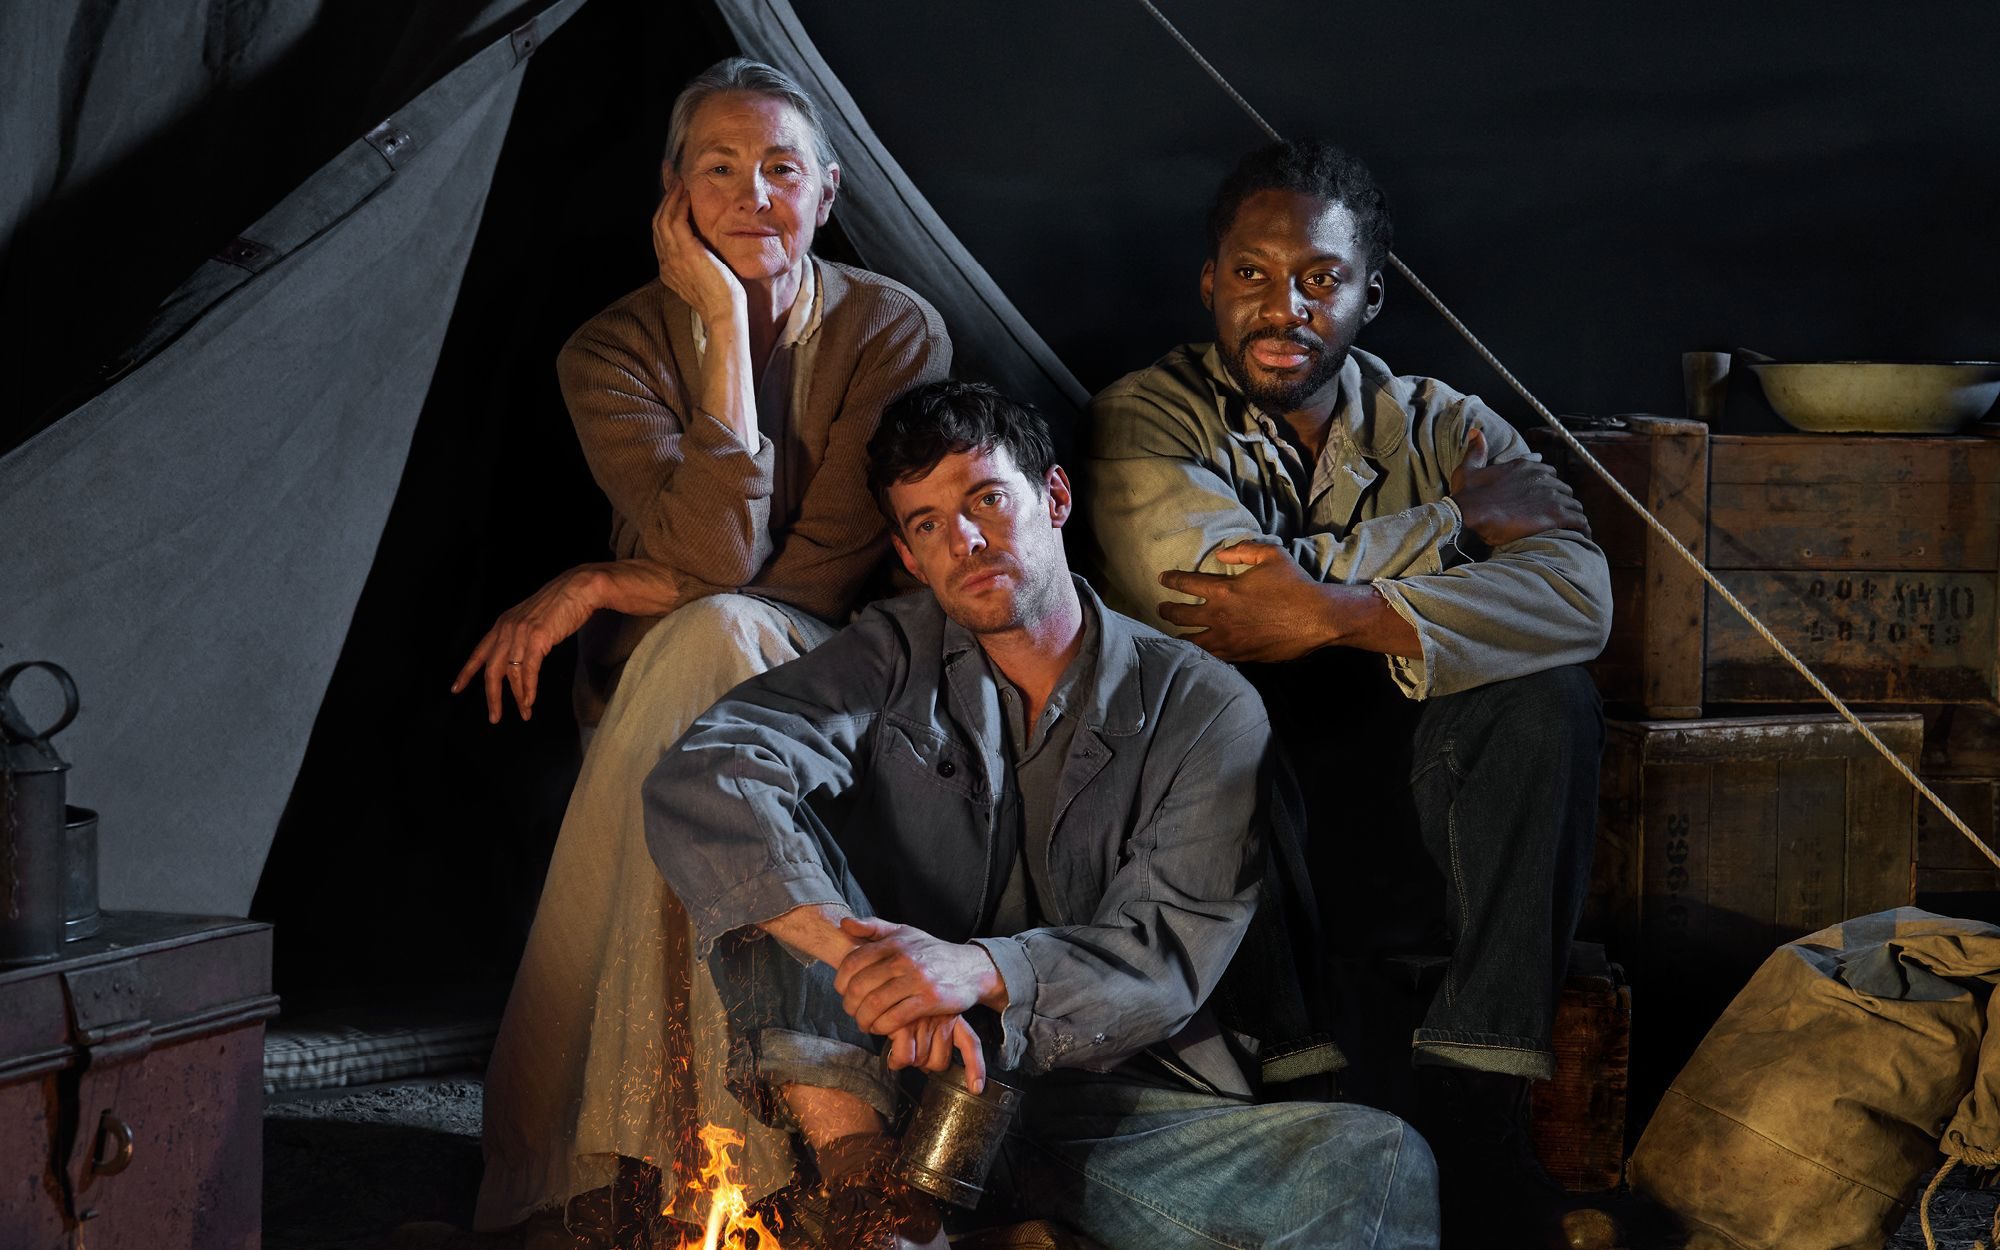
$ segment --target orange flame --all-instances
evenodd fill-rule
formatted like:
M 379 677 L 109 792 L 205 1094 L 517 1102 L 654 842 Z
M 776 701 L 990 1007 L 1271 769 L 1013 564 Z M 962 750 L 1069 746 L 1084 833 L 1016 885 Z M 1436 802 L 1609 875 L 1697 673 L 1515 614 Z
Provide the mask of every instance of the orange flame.
M 690 1198 L 690 1216 L 699 1206 L 699 1198 L 706 1197 L 707 1211 L 701 1222 L 703 1231 L 699 1240 L 684 1236 L 677 1250 L 779 1250 L 776 1232 L 761 1213 L 751 1213 L 743 1186 L 734 1179 L 736 1164 L 730 1151 L 745 1144 L 743 1134 L 712 1123 L 699 1129 L 699 1138 L 708 1155 L 697 1176 L 685 1182 L 686 1195 L 670 1192 L 662 1214 L 671 1217 L 682 1196 Z

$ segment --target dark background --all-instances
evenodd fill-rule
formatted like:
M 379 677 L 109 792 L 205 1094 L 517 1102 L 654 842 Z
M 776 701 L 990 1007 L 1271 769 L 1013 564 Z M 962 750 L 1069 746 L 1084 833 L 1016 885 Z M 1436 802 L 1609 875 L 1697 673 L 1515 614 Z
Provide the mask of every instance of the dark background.
M 1679 352 L 1741 345 L 1796 359 L 2000 357 L 2000 251 L 1992 240 L 2000 172 L 2000 96 L 1991 83 L 2000 12 L 1985 3 L 1614 6 L 1537 2 L 1481 12 L 1437 4 L 1169 3 L 1162 7 L 1280 131 L 1346 143 L 1374 166 L 1396 209 L 1399 254 L 1558 412 L 1680 412 Z M 396 505 L 252 912 L 280 923 L 278 989 L 297 1004 L 330 994 L 421 995 L 443 978 L 500 986 L 511 973 L 574 770 L 575 735 L 561 698 L 545 698 L 536 721 L 489 727 L 473 697 L 449 698 L 446 683 L 493 615 L 569 564 L 602 556 L 607 510 L 585 474 L 554 384 L 553 354 L 571 328 L 651 274 L 647 229 L 667 109 L 681 81 L 731 47 L 707 6 L 594 0 L 533 60 Z M 905 0 L 795 0 L 803 22 L 895 157 L 1035 327 L 1091 390 L 1208 330 L 1195 294 L 1204 200 L 1231 161 L 1261 135 L 1134 2 L 943 5 Z M 0 325 L 9 354 L 41 353 L 0 420 L 1 450 L 51 413 L 185 272 L 438 68 L 451 63 L 451 41 L 408 33 L 386 69 L 370 23 L 392 5 L 331 6 L 281 62 L 250 79 L 220 83 L 177 124 L 46 205 L 15 239 L 0 274 Z M 1517 421 L 1527 412 L 1408 288 L 1391 279 L 1388 310 L 1362 341 L 1396 367 L 1481 393 Z M 82 285 L 110 310 L 57 341 L 36 329 L 79 304 L 78 249 L 97 257 Z M 104 253 L 136 219 L 150 240 L 145 264 L 115 265 Z M 1728 427 L 1769 428 L 1761 400 L 1737 387 Z M 225 141 L 254 145 L 260 160 L 222 160 Z M 437 31 L 477 5 L 435 5 Z M 564 688 L 567 647 L 543 681 Z

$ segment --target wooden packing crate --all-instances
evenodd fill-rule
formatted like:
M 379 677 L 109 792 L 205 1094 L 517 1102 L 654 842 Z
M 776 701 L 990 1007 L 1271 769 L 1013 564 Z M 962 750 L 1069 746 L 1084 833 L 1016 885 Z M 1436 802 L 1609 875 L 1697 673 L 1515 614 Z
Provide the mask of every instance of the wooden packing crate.
M 1553 1080 L 1533 1083 L 1531 1094 L 1531 1135 L 1536 1153 L 1551 1178 L 1575 1192 L 1614 1190 L 1620 1183 L 1624 1163 L 1631 1032 L 1632 998 L 1621 969 L 1607 960 L 1602 945 L 1578 941 L 1573 944 L 1568 976 L 1557 1006 L 1552 1038 L 1558 1067 Z
M 1642 991 L 1678 983 L 1713 989 L 1724 1000 L 1775 946 L 1844 918 L 1911 903 L 1914 892 L 1916 792 L 1856 731 L 1831 713 L 1678 721 L 1608 722 L 1600 795 L 1600 824 L 1590 903 L 1590 932 L 1602 934 Z M 1917 765 L 1922 742 L 1923 719 L 1912 712 L 1868 715 L 1863 719 L 1908 765 Z
M 2000 438 L 1989 436 L 1713 435 L 1695 455 L 1697 423 L 1626 417 L 1624 430 L 1577 432 L 1587 447 L 1685 543 L 1690 530 L 1701 530 L 1706 543 L 1688 543 L 1742 601 L 1846 700 L 1890 704 L 1969 703 L 2000 707 Z M 1595 670 L 1606 700 L 1662 719 L 1707 703 L 1783 704 L 1815 698 L 1802 678 L 1551 434 L 1537 430 L 1529 440 L 1576 490 L 1611 565 L 1614 603 L 1613 636 Z
M 2000 592 L 2000 439 L 1985 437 L 1796 436 L 1714 436 L 1709 457 L 1709 562 L 1720 578 L 1846 700 L 1883 703 L 1992 702 L 2000 697 L 2000 668 L 1996 668 L 1996 592 Z M 1784 702 L 1812 698 L 1811 689 L 1711 591 L 1704 677 L 1707 702 Z
M 1574 489 L 1610 566 L 1614 613 L 1610 640 L 1591 670 L 1607 703 L 1642 708 L 1650 718 L 1699 716 L 1703 700 L 1702 675 L 1706 588 L 1697 574 L 1549 430 L 1534 429 L 1527 441 Z M 1578 440 L 1680 540 L 1698 556 L 1705 556 L 1707 529 L 1708 427 L 1700 422 L 1627 415 L 1622 429 L 1574 431 Z
M 1989 845 L 2000 849 L 1995 833 L 2000 832 L 2000 715 L 1977 706 L 1941 705 L 1924 709 L 1926 728 L 1921 775 Z M 1917 894 L 2000 893 L 2000 871 L 1926 801 L 1920 798 L 1917 805 Z M 1940 905 L 1932 908 L 1956 914 L 1966 908 Z M 1974 918 L 1992 919 L 1988 913 Z

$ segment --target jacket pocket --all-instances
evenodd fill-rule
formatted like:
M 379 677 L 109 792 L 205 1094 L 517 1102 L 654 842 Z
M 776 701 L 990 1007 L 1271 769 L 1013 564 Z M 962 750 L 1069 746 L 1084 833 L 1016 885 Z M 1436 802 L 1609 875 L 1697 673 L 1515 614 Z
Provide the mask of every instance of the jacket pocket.
M 926 785 L 942 789 L 974 803 L 984 804 L 991 799 L 985 784 L 984 771 L 978 756 L 931 727 L 892 715 L 885 717 L 876 745 L 876 764 L 879 776 L 892 787 Z

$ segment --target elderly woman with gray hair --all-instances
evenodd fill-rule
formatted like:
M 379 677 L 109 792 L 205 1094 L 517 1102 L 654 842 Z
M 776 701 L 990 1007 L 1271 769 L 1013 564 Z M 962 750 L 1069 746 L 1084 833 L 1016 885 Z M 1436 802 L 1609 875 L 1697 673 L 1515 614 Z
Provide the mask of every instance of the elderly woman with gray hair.
M 659 277 L 592 318 L 565 345 L 557 362 L 564 396 L 593 476 L 612 504 L 611 560 L 572 568 L 502 616 L 474 650 L 452 688 L 481 684 L 496 724 L 508 691 L 525 719 L 536 704 L 540 663 L 557 642 L 582 631 L 577 703 L 588 744 L 488 1071 L 479 1228 L 509 1228 L 542 1213 L 584 1235 L 573 1244 L 624 1245 L 661 1206 L 658 1170 L 690 1155 L 699 1125 L 716 1121 L 747 1136 L 739 1156 L 754 1191 L 786 1184 L 792 1161 L 786 1137 L 751 1118 L 725 1088 L 726 1023 L 707 970 L 689 955 L 687 918 L 647 856 L 640 783 L 692 720 L 732 686 L 823 641 L 852 608 L 884 554 L 884 523 L 865 484 L 866 445 L 887 402 L 949 370 L 950 346 L 938 314 L 918 296 L 885 278 L 809 255 L 815 230 L 828 220 L 841 176 L 814 102 L 776 68 L 734 57 L 706 70 L 686 87 L 672 109 L 662 200 L 651 224 Z

